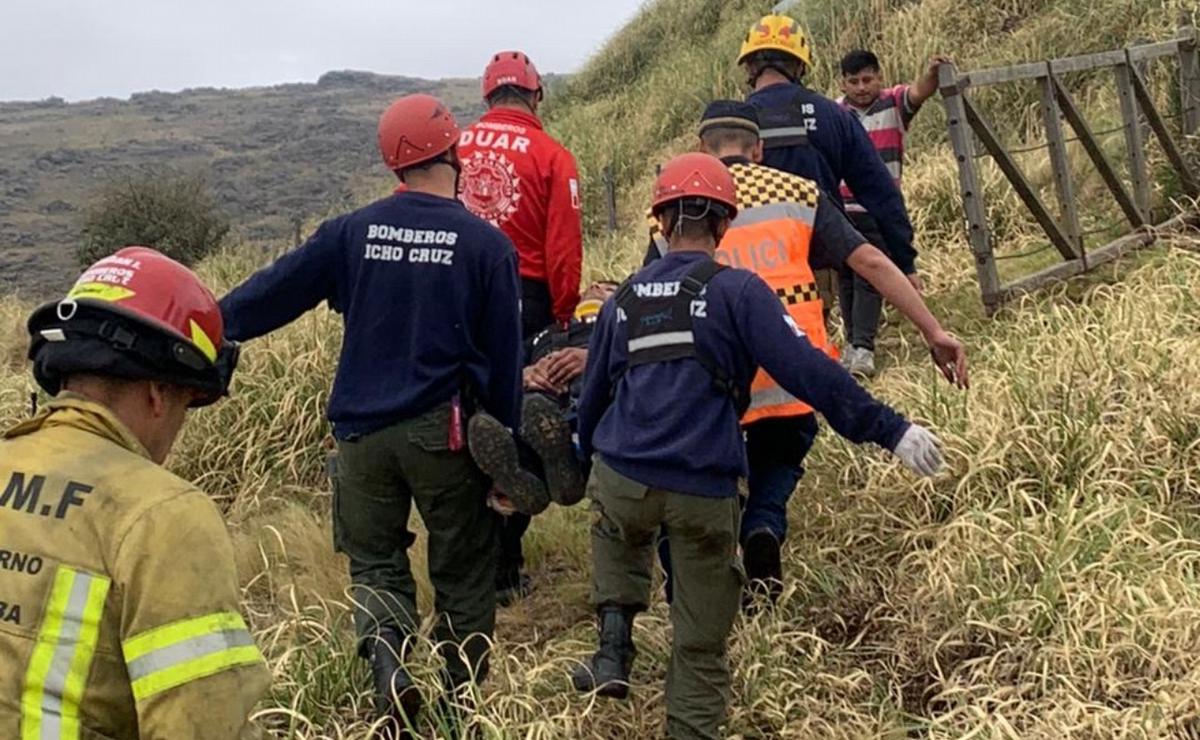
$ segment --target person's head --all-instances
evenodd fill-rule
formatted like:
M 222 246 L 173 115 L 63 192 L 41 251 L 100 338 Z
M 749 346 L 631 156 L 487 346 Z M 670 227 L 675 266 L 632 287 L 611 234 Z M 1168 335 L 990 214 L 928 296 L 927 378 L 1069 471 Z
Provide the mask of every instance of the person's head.
M 726 166 L 716 158 L 704 153 L 687 153 L 674 158 L 663 167 L 655 183 L 652 205 L 652 213 L 668 243 L 670 251 L 702 251 L 712 254 L 720 242 L 737 212 L 736 186 Z
M 457 152 L 460 130 L 451 111 L 437 98 L 424 94 L 415 94 L 402 97 L 391 104 L 381 117 L 378 130 L 379 147 L 385 163 L 410 190 L 430 193 L 455 198 L 460 167 Z
M 799 82 L 812 65 L 811 47 L 807 36 L 797 21 L 788 16 L 772 14 L 763 17 L 750 28 L 739 53 L 738 64 L 744 67 L 750 87 L 757 89 L 779 82 Z
M 541 77 L 533 63 L 525 53 L 518 51 L 503 51 L 495 54 L 485 69 L 482 79 L 482 94 L 489 108 L 505 107 L 514 108 L 523 108 L 535 114 L 543 97 L 543 91 Z
M 603 279 L 592 282 L 586 290 L 581 294 L 581 301 L 597 300 L 602 302 L 605 301 L 615 293 L 619 286 L 617 281 L 607 279 Z
M 846 54 L 841 61 L 841 78 L 840 87 L 847 100 L 853 105 L 864 108 L 870 106 L 881 94 L 882 82 L 880 62 L 875 54 L 867 50 L 857 49 Z
M 753 105 L 741 101 L 727 100 L 718 100 L 710 103 L 703 113 L 699 129 L 700 146 L 704 152 L 718 158 L 733 156 L 744 157 L 754 162 L 761 162 L 763 154 L 757 111 Z
M 238 358 L 237 344 L 225 340 L 223 323 L 218 302 L 192 271 L 149 247 L 127 247 L 88 268 L 63 300 L 43 305 L 32 314 L 27 325 L 32 340 L 29 352 L 35 378 L 43 389 L 54 395 L 67 389 L 108 407 L 129 429 L 158 463 L 165 459 L 183 423 L 187 409 L 208 405 L 226 395 Z

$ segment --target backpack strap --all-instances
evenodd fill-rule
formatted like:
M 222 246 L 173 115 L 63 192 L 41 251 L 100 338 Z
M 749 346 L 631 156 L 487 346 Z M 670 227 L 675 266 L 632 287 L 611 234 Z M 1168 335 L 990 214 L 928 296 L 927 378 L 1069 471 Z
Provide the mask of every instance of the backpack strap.
M 759 109 L 760 137 L 765 149 L 799 146 L 809 146 L 807 123 L 801 109 L 804 91 L 798 91 L 791 101 L 784 106 Z

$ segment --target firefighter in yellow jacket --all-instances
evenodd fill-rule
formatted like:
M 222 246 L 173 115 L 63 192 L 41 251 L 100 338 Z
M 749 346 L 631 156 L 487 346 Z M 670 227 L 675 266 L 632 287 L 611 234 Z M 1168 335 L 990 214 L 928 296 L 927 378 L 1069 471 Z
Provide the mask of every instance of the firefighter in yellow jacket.
M 247 718 L 268 684 L 269 674 L 238 610 L 238 587 L 231 543 L 217 508 L 203 492 L 160 467 L 181 428 L 188 408 L 210 404 L 225 394 L 236 359 L 236 346 L 223 341 L 221 314 L 213 296 L 188 269 L 151 249 L 130 247 L 98 262 L 85 272 L 64 300 L 41 307 L 29 320 L 35 377 L 55 398 L 41 414 L 9 430 L 0 443 L 0 717 L 0 737 L 24 740 L 130 738 L 227 740 L 257 736 Z

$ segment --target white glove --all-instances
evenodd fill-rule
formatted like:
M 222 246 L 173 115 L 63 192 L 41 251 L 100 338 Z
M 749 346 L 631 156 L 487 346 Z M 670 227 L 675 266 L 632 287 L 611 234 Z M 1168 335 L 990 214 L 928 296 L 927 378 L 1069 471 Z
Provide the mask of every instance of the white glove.
M 940 470 L 943 464 L 943 459 L 939 448 L 941 443 L 936 436 L 927 429 L 913 422 L 894 449 L 893 454 L 908 468 L 919 475 L 925 477 L 932 477 Z

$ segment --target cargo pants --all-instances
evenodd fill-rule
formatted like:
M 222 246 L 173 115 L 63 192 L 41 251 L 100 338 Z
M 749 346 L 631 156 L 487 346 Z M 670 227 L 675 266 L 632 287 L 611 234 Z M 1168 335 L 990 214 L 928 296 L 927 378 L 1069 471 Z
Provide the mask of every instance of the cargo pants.
M 449 678 L 456 686 L 487 676 L 487 647 L 495 625 L 496 514 L 486 506 L 487 480 L 474 464 L 467 450 L 451 451 L 448 444 L 449 404 L 444 404 L 423 415 L 352 440 L 339 441 L 333 510 L 335 548 L 349 557 L 356 625 L 361 650 L 380 625 L 394 626 L 404 635 L 415 633 L 420 623 L 416 602 L 417 591 L 407 551 L 416 539 L 407 524 L 414 503 L 428 532 L 428 569 L 435 594 L 434 607 L 437 613 L 436 640 L 442 644 Z
M 648 487 L 620 475 L 596 456 L 587 488 L 594 516 L 591 532 L 593 563 L 593 604 L 618 605 L 644 609 L 649 601 L 656 540 L 662 524 L 670 531 L 674 595 L 669 612 L 674 634 L 666 680 L 667 736 L 675 740 L 709 740 L 722 737 L 721 728 L 731 693 L 731 677 L 727 662 L 728 638 L 738 611 L 744 576 L 738 557 L 739 508 L 736 497 L 708 498 Z

